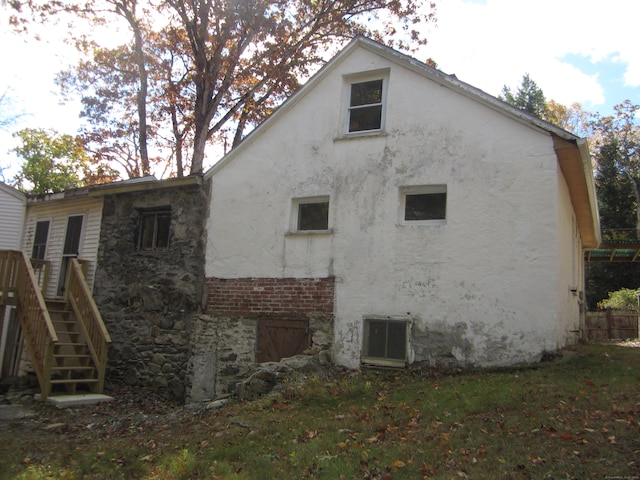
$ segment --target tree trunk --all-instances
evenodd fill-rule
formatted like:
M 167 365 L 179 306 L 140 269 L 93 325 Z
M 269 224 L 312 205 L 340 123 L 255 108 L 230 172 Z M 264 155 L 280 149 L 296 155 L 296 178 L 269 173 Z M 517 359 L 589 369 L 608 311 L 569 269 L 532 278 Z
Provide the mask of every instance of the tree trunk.
M 135 41 L 136 61 L 138 66 L 140 87 L 137 96 L 137 102 L 139 122 L 139 144 L 141 160 L 143 175 L 150 175 L 150 165 L 147 146 L 147 113 L 146 109 L 147 105 L 148 76 L 145 63 L 142 42 L 142 36 L 137 22 L 135 22 Z
M 141 161 L 142 175 L 150 175 L 150 165 L 147 146 L 147 111 L 148 75 L 144 55 L 142 32 L 141 31 L 140 24 L 136 17 L 135 11 L 136 5 L 135 1 L 131 3 L 125 1 L 115 3 L 118 13 L 125 18 L 134 34 L 136 63 L 138 71 L 139 85 L 139 89 L 136 98 L 139 124 L 138 127 L 138 134 L 139 150 Z
M 203 173 L 204 158 L 206 143 L 207 143 L 208 123 L 204 124 L 203 122 L 196 121 L 195 128 L 193 154 L 190 173 L 191 175 Z
M 631 177 L 633 187 L 636 200 L 636 239 L 640 240 L 640 178 L 635 177 Z

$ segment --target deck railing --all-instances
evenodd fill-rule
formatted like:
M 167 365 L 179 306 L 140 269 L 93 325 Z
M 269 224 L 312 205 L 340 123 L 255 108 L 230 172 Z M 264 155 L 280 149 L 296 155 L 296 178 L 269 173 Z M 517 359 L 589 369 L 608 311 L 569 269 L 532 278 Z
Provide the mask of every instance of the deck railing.
M 70 260 L 70 264 L 66 295 L 68 300 L 72 307 L 79 322 L 98 373 L 98 391 L 102 393 L 105 376 L 108 345 L 111 341 L 110 337 L 85 279 L 85 270 L 79 261 L 75 258 Z

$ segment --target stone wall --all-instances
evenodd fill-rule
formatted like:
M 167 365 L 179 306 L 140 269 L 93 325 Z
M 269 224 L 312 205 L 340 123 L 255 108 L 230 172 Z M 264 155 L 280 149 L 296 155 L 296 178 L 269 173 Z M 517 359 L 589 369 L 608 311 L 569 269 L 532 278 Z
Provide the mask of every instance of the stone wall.
M 99 250 L 94 288 L 94 297 L 113 341 L 108 354 L 107 385 L 122 383 L 134 386 L 153 387 L 164 392 L 168 398 L 184 400 L 188 380 L 187 373 L 190 350 L 192 317 L 201 313 L 204 276 L 204 251 L 206 240 L 205 221 L 208 209 L 208 187 L 198 176 L 191 181 L 170 181 L 155 182 L 154 187 L 122 188 L 112 191 L 105 190 Z M 171 215 L 169 245 L 167 249 L 155 251 L 139 251 L 138 244 L 142 212 L 157 208 L 170 209 Z

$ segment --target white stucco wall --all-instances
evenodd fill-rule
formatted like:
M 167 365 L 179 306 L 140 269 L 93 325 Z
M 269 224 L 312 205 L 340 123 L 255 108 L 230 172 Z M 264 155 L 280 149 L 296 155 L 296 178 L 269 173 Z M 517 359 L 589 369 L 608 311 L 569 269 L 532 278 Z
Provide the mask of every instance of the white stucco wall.
M 83 222 L 80 245 L 79 259 L 89 261 L 87 280 L 90 288 L 92 288 L 95 272 L 103 201 L 102 197 L 89 197 L 83 196 L 76 198 L 63 198 L 45 201 L 39 200 L 30 201 L 28 207 L 23 248 L 30 256 L 32 251 L 35 232 L 37 221 L 50 220 L 49 233 L 45 255 L 45 259 L 50 261 L 49 284 L 44 296 L 55 297 L 57 293 L 63 250 L 68 218 L 77 215 L 83 215 Z
M 558 211 L 558 270 L 557 274 L 558 282 L 558 315 L 556 344 L 557 348 L 574 343 L 578 340 L 579 336 L 578 332 L 580 328 L 580 304 L 584 302 L 585 278 L 583 252 L 578 228 L 567 185 L 563 175 L 559 172 L 558 179 L 558 190 L 559 194 Z
M 566 279 L 558 280 L 560 249 L 565 240 L 557 226 L 567 213 L 557 205 L 560 200 L 557 163 L 551 136 L 508 117 L 366 50 L 355 50 L 291 107 L 281 111 L 267 127 L 259 130 L 213 174 L 206 260 L 206 277 L 336 277 L 334 360 L 340 364 L 355 368 L 360 362 L 364 318 L 369 315 L 403 317 L 413 320 L 412 345 L 417 360 L 434 361 L 444 348 L 452 359 L 486 366 L 533 360 L 543 351 L 557 348 L 558 290 L 567 290 Z M 390 69 L 385 134 L 344 139 L 344 102 L 347 83 L 344 77 L 362 71 Z M 401 186 L 445 184 L 447 188 L 447 224 L 434 226 L 404 226 L 400 220 Z M 329 235 L 289 235 L 293 197 L 330 195 Z

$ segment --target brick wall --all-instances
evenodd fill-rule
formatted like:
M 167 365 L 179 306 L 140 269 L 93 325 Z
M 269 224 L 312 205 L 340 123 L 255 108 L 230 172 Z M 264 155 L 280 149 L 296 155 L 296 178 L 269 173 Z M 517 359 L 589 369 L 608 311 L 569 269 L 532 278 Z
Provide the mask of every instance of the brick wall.
M 332 315 L 334 298 L 334 278 L 245 278 L 233 279 L 207 278 L 207 298 L 206 309 L 207 313 L 219 315 L 248 316 L 268 316 L 272 315 L 285 316 L 315 315 L 319 314 Z

